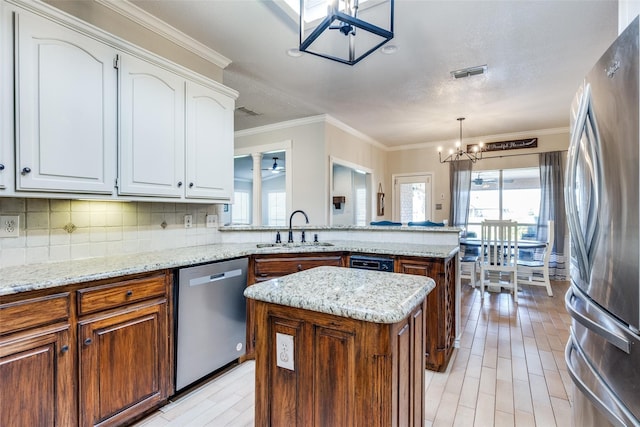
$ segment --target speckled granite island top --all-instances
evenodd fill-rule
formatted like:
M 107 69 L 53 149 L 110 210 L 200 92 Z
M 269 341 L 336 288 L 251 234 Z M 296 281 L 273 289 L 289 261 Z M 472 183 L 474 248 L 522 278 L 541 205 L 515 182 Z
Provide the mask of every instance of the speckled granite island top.
M 335 267 L 318 267 L 250 286 L 244 291 L 245 296 L 256 300 L 376 323 L 396 323 L 407 317 L 435 286 L 434 279 L 422 276 Z

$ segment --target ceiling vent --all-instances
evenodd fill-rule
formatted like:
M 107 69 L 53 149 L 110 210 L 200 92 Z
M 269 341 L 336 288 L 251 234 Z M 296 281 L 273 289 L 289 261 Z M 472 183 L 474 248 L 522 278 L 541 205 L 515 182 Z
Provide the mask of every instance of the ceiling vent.
M 486 64 L 484 65 L 470 67 L 453 71 L 450 72 L 451 76 L 456 79 L 463 78 L 476 75 L 484 74 L 488 68 Z
M 248 116 L 260 116 L 261 114 L 242 106 L 236 108 L 236 111 L 244 114 Z

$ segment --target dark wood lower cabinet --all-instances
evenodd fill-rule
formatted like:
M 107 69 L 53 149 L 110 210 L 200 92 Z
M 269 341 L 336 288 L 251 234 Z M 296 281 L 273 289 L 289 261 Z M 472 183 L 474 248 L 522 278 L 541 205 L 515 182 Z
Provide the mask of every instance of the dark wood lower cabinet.
M 395 324 L 378 324 L 256 301 L 257 346 L 256 351 L 256 426 L 347 427 L 362 426 L 422 426 L 424 422 L 424 303 L 419 305 L 407 318 Z M 293 336 L 293 370 L 278 366 L 276 360 L 281 349 L 276 346 L 276 334 Z
M 80 426 L 109 425 L 121 425 L 127 420 L 163 402 L 167 395 L 166 389 L 170 371 L 167 363 L 166 324 L 166 303 L 154 303 L 146 306 L 139 306 L 102 318 L 81 323 L 78 334 L 80 350 L 79 366 L 80 370 Z
M 76 424 L 76 408 L 73 394 L 74 382 L 74 354 L 70 346 L 69 324 L 64 324 L 59 326 L 48 327 L 35 332 L 0 340 L 0 426 L 22 427 L 45 426 L 68 427 Z
M 427 369 L 441 372 L 446 369 L 454 347 L 456 325 L 455 324 L 456 315 L 455 310 L 455 256 L 446 259 L 440 258 L 412 257 L 397 257 L 396 262 L 396 272 L 426 276 L 433 278 L 437 286 L 427 295 L 426 312 L 426 352 L 425 356 Z
M 22 427 L 47 426 L 65 427 L 80 426 L 124 426 L 147 411 L 164 404 L 173 391 L 172 358 L 173 328 L 171 300 L 173 284 L 170 271 L 164 271 L 67 286 L 50 290 L 28 292 L 0 297 L 0 426 Z

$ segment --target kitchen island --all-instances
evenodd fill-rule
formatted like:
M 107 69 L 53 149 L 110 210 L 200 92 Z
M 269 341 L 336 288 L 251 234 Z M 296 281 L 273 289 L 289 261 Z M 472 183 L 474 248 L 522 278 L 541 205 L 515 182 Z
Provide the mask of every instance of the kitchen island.
M 245 291 L 245 296 L 255 300 L 257 329 L 256 356 L 256 426 L 361 426 L 420 426 L 424 424 L 425 298 L 436 284 L 432 279 L 419 276 L 332 267 L 318 267 L 250 286 Z

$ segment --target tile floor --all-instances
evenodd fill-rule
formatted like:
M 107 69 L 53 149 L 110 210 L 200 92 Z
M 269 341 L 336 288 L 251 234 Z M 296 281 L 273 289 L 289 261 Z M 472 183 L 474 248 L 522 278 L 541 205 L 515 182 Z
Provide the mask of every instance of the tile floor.
M 462 336 L 460 348 L 455 350 L 446 372 L 438 374 L 427 370 L 425 427 L 456 426 L 533 426 L 546 427 L 571 425 L 572 384 L 567 372 L 564 360 L 564 347 L 568 338 L 570 319 L 564 308 L 564 296 L 569 282 L 552 282 L 554 297 L 547 297 L 545 287 L 522 286 L 517 306 L 509 293 L 486 293 L 483 302 L 478 290 L 462 284 Z M 254 362 L 247 362 L 230 370 L 172 402 L 136 424 L 137 427 L 253 426 L 254 376 Z

